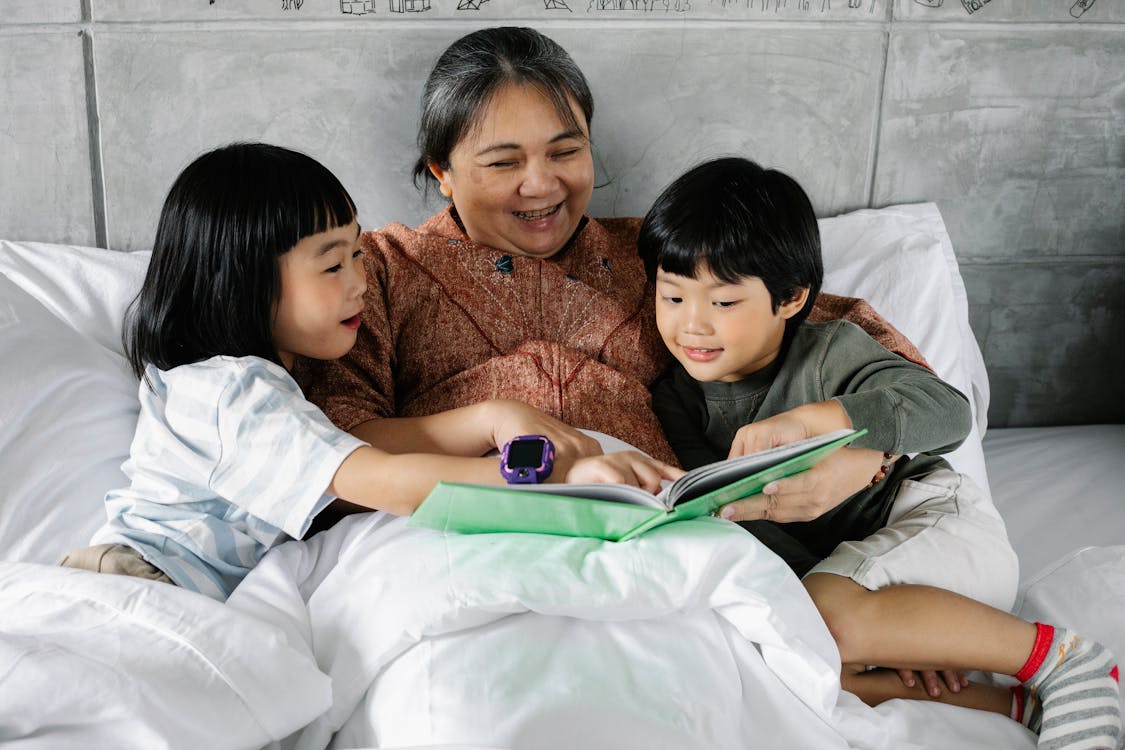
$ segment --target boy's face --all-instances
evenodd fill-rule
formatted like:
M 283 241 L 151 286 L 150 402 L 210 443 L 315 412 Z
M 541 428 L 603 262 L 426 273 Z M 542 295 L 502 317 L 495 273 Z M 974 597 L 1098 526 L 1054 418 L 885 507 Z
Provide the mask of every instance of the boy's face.
M 807 288 L 801 290 L 795 298 L 782 304 L 776 312 L 772 309 L 770 294 L 760 277 L 746 276 L 738 284 L 729 284 L 716 278 L 705 264 L 700 264 L 695 279 L 658 270 L 656 280 L 656 321 L 665 344 L 694 380 L 735 382 L 769 365 L 779 354 L 787 320 L 801 310 L 808 295 Z

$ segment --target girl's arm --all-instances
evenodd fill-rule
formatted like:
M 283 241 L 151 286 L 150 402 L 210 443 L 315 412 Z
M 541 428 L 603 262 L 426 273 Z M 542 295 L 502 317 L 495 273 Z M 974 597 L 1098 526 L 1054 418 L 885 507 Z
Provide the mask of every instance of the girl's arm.
M 348 504 L 338 510 L 370 509 L 386 511 L 396 515 L 409 515 L 431 491 L 438 480 L 493 484 L 502 484 L 497 457 L 475 458 L 426 454 L 390 454 L 376 448 L 363 446 L 348 455 L 337 470 L 327 491 Z M 660 490 L 661 480 L 678 478 L 682 471 L 635 451 L 627 451 L 576 459 L 557 459 L 549 482 L 619 482 L 642 487 L 655 493 Z
M 476 457 L 497 449 L 513 438 L 521 435 L 538 434 L 547 435 L 555 445 L 557 456 L 565 460 L 601 454 L 601 449 L 596 439 L 520 401 L 495 399 L 427 416 L 372 419 L 355 426 L 351 431 L 355 436 L 388 453 L 437 453 L 453 456 Z

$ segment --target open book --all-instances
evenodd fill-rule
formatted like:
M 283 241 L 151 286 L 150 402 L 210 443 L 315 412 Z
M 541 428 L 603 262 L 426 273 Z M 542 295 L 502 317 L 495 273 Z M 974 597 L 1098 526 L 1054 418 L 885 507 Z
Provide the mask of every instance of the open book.
M 724 460 L 693 469 L 655 495 L 640 488 L 622 484 L 555 484 L 507 486 L 440 482 L 410 517 L 408 526 L 472 533 L 493 532 L 524 532 L 600 538 L 622 542 L 666 523 L 709 515 L 725 504 L 756 494 L 769 482 L 806 470 L 831 453 L 864 434 L 866 430 L 841 430 L 733 459 Z

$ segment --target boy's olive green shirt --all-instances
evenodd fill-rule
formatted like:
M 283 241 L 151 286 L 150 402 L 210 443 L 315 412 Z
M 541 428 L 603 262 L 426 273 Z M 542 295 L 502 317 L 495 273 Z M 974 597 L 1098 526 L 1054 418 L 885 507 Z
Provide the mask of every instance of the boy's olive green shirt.
M 869 432 L 852 445 L 904 456 L 885 480 L 852 496 L 814 521 L 780 524 L 766 521 L 746 522 L 742 524 L 783 558 L 800 576 L 826 556 L 843 540 L 863 539 L 885 524 L 899 483 L 950 466 L 936 455 L 958 448 L 971 429 L 971 410 L 967 398 L 929 370 L 889 352 L 855 325 L 842 320 L 828 323 L 802 323 L 782 356 L 765 369 L 734 383 L 694 381 L 678 363 L 653 388 L 653 406 L 668 439 L 685 470 L 726 458 L 736 432 L 744 425 L 811 403 L 835 399 L 843 405 L 855 428 L 866 428 Z M 919 454 L 909 460 L 905 454 Z

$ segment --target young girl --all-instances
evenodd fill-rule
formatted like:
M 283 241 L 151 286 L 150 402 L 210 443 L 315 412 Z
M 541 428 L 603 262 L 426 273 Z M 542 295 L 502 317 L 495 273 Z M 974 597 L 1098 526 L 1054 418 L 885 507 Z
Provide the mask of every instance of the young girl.
M 142 288 L 127 317 L 124 335 L 126 353 L 141 383 L 139 421 L 125 470 L 131 486 L 109 492 L 105 499 L 109 519 L 87 548 L 69 553 L 61 565 L 161 580 L 223 600 L 271 547 L 305 534 L 315 516 L 331 504 L 409 515 L 439 479 L 478 482 L 502 482 L 497 459 L 478 457 L 520 434 L 526 424 L 543 425 L 544 416 L 516 401 L 488 401 L 414 421 L 413 429 L 438 436 L 451 455 L 388 454 L 337 428 L 306 399 L 289 373 L 297 357 L 332 359 L 347 353 L 357 341 L 366 282 L 354 202 L 336 178 L 309 156 L 266 144 L 234 144 L 199 156 L 173 183 L 162 210 L 151 260 Z M 576 481 L 624 481 L 654 490 L 680 471 L 635 452 L 571 459 L 562 450 L 549 479 Z

